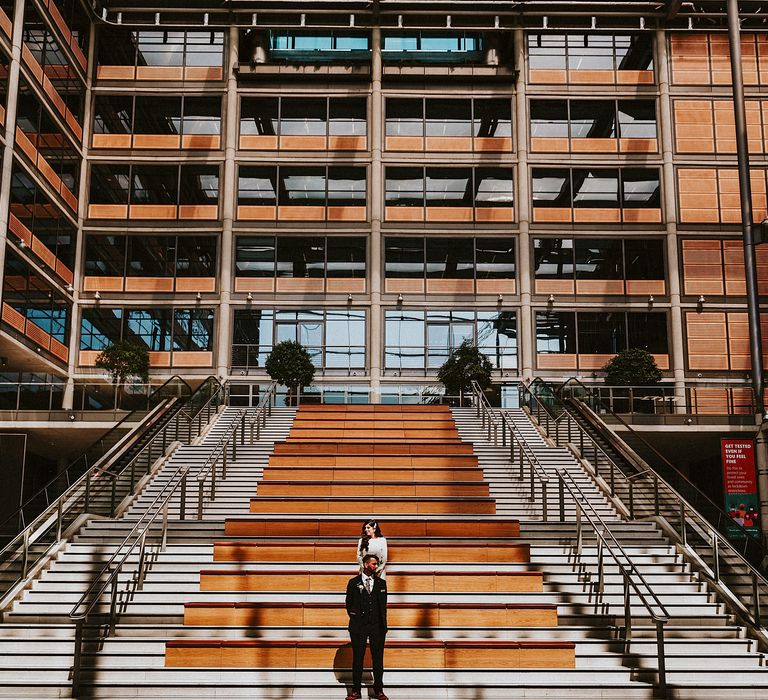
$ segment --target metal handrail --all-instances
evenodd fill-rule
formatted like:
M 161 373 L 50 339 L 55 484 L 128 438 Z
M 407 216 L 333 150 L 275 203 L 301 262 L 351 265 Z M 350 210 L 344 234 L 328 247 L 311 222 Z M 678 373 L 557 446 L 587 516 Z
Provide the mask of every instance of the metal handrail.
M 71 470 L 82 460 L 86 460 L 85 469 L 88 470 L 87 459 L 88 453 L 102 442 L 110 435 L 125 429 L 125 425 L 134 421 L 138 412 L 143 414 L 144 410 L 136 409 L 125 416 L 95 441 L 78 457 L 31 496 L 13 513 L 0 522 L 0 533 L 9 522 L 20 517 L 22 531 L 27 526 L 24 520 L 24 510 L 43 495 L 48 499 L 48 489 L 64 477 L 69 480 Z M 191 389 L 186 381 L 177 375 L 174 375 L 152 392 L 148 398 L 148 403 L 155 397 L 160 395 L 172 382 L 180 383 L 188 389 L 191 395 Z M 130 432 L 120 440 L 97 459 L 93 466 L 100 464 L 111 457 L 125 439 L 131 436 Z M 144 418 L 144 422 L 149 422 L 157 407 L 156 405 Z M 81 473 L 73 482 L 67 485 L 65 491 L 72 487 L 82 477 Z M 56 501 L 48 502 L 48 506 Z
M 728 599 L 744 619 L 763 639 L 764 644 L 768 645 L 768 633 L 763 623 L 761 595 L 768 596 L 768 580 L 718 529 L 652 468 L 644 462 L 645 468 L 632 475 L 627 475 L 608 457 L 610 461 L 611 496 L 616 501 L 623 504 L 615 489 L 616 478 L 624 481 L 627 487 L 630 517 L 635 518 L 637 490 L 643 495 L 642 490 L 636 484 L 643 477 L 651 480 L 653 511 L 655 516 L 663 519 L 671 531 L 679 540 L 685 553 L 694 558 L 706 577 L 712 581 Z M 731 566 L 742 566 L 741 574 L 747 578 L 751 585 L 752 600 L 751 604 L 734 593 L 722 577 L 722 560 L 731 556 Z M 697 536 L 704 543 L 705 555 L 711 557 L 711 565 L 697 550 L 693 536 Z M 663 498 L 668 498 L 673 504 L 670 518 L 662 512 L 661 505 Z M 541 404 L 537 395 L 527 386 L 522 389 Z M 595 460 L 594 467 L 596 475 L 600 476 L 599 462 Z M 584 458 L 584 450 L 580 449 L 579 456 Z M 563 410 L 569 413 L 567 407 L 563 406 Z M 585 430 L 576 423 L 581 432 Z M 587 432 L 588 440 L 594 442 Z
M 657 683 L 661 697 L 667 696 L 664 626 L 670 619 L 670 615 L 658 596 L 652 589 L 637 567 L 593 506 L 589 498 L 583 492 L 570 474 L 564 470 L 558 470 L 560 521 L 565 522 L 565 491 L 569 493 L 576 507 L 576 559 L 583 569 L 583 537 L 581 520 L 582 514 L 592 528 L 598 541 L 597 554 L 597 579 L 593 584 L 596 605 L 603 599 L 605 575 L 605 559 L 603 551 L 607 551 L 616 564 L 622 577 L 623 589 L 625 653 L 629 653 L 632 636 L 631 592 L 633 591 L 647 611 L 656 628 L 657 658 Z
M 487 439 L 494 442 L 494 444 L 498 444 L 498 430 L 500 422 L 493 409 L 485 393 L 476 381 L 472 379 L 471 386 L 472 393 L 475 398 L 476 411 L 477 417 L 481 419 L 481 424 L 483 428 L 487 427 L 488 432 Z

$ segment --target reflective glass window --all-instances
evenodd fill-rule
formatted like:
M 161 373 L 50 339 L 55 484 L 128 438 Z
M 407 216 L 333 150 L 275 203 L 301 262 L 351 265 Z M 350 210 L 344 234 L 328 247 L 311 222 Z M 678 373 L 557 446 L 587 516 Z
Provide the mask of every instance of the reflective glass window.
M 426 206 L 472 207 L 472 168 L 457 168 L 453 167 L 439 168 L 426 168 Z
M 515 312 L 505 311 L 493 311 L 491 312 L 477 312 L 477 320 L 476 341 L 478 347 L 490 360 L 494 368 L 503 369 L 513 369 L 517 367 L 517 321 Z
M 172 324 L 172 310 L 167 308 L 144 309 L 129 308 L 125 310 L 125 323 L 123 335 L 123 339 L 145 345 L 149 351 L 167 351 L 171 350 Z
M 221 130 L 221 115 L 222 103 L 220 97 L 185 97 L 183 104 L 183 117 L 182 132 L 186 135 L 218 135 Z
M 474 202 L 476 207 L 492 207 L 497 206 L 512 207 L 514 200 L 513 168 L 479 167 L 474 170 L 475 189 Z
M 655 102 L 651 100 L 618 100 L 618 113 L 620 133 L 621 138 L 645 138 L 652 139 L 657 137 Z
M 534 70 L 566 70 L 566 35 L 546 33 L 545 34 L 528 34 L 527 39 L 529 69 Z
M 475 274 L 477 279 L 514 279 L 516 271 L 516 260 L 514 238 L 475 238 L 475 245 L 476 269 Z
M 131 204 L 176 204 L 178 199 L 178 182 L 179 168 L 175 165 L 133 165 L 132 173 Z
M 474 279 L 474 242 L 472 238 L 426 238 L 426 277 L 434 279 Z
M 665 312 L 627 312 L 628 348 L 642 348 L 653 354 L 669 354 L 669 348 L 667 322 L 667 316 Z
M 279 171 L 280 188 L 279 193 L 279 205 L 284 206 L 324 206 L 326 201 L 326 171 L 324 167 L 281 167 Z
M 536 341 L 537 353 L 546 354 L 576 354 L 576 333 L 575 312 L 536 312 Z
M 350 136 L 365 136 L 367 132 L 367 103 L 365 98 L 330 98 L 328 108 L 328 131 L 329 135 Z
M 531 137 L 548 138 L 568 138 L 569 133 L 568 105 L 566 100 L 546 100 L 536 99 L 529 102 L 530 116 Z
M 122 308 L 106 308 L 90 306 L 81 306 L 80 350 L 88 350 L 99 351 L 120 341 L 122 336 Z
M 213 309 L 174 309 L 173 350 L 186 351 L 205 351 L 210 352 L 213 348 L 214 314 Z
M 324 278 L 325 258 L 325 237 L 316 236 L 314 237 L 278 237 L 277 242 L 277 276 L 293 278 Z
M 385 278 L 412 278 L 423 279 L 425 275 L 425 239 L 421 237 L 385 237 Z
M 274 236 L 238 236 L 236 240 L 236 276 L 251 277 L 274 277 L 276 269 L 275 260 L 276 245 Z
M 511 101 L 504 99 L 474 99 L 473 104 L 474 116 L 473 120 L 475 137 L 512 137 L 512 116 Z
M 534 239 L 534 266 L 536 279 L 573 279 L 575 266 L 573 240 L 556 238 Z
M 424 133 L 424 107 L 423 100 L 416 99 L 387 98 L 385 104 L 386 113 L 385 126 L 387 136 L 413 136 L 422 137 Z
M 632 280 L 660 280 L 665 279 L 665 258 L 664 254 L 665 242 L 661 239 L 637 239 L 629 237 L 624 240 L 626 278 Z
M 130 183 L 130 169 L 128 165 L 108 164 L 103 165 L 94 163 L 90 168 L 90 190 L 89 201 L 93 204 L 127 204 L 129 199 Z
M 575 240 L 576 279 L 588 279 L 615 280 L 624 278 L 622 242 L 620 239 L 583 239 L 579 238 Z
M 385 197 L 387 206 L 424 206 L 424 173 L 421 167 L 386 167 L 385 172 Z
M 238 205 L 275 205 L 277 198 L 277 171 L 276 167 L 240 166 L 238 177 Z
M 568 56 L 568 69 L 573 70 L 614 70 L 614 55 L 613 36 L 605 34 L 571 34 L 567 36 Z
M 624 312 L 578 312 L 578 354 L 614 354 L 626 349 L 626 318 Z
M 218 203 L 219 187 L 219 165 L 196 165 L 186 164 L 181 166 L 180 181 L 180 192 L 179 203 L 187 205 L 209 205 Z
M 243 96 L 241 100 L 240 135 L 276 135 L 278 127 L 279 102 L 278 98 L 262 97 L 248 97 Z
M 144 96 L 140 95 L 135 97 L 134 134 L 161 134 L 177 135 L 181 134 L 182 101 L 180 97 L 169 96 L 148 95 Z
M 532 168 L 532 194 L 534 207 L 546 207 L 569 208 L 571 204 L 570 170 L 562 168 Z
M 330 278 L 338 277 L 343 278 L 355 278 L 364 279 L 366 275 L 366 259 L 367 239 L 363 237 L 352 237 L 330 236 L 326 238 L 326 276 Z
M 217 259 L 216 238 L 212 236 L 179 236 L 176 240 L 176 267 L 175 271 L 177 277 L 217 277 Z
M 572 138 L 614 138 L 616 134 L 616 103 L 611 100 L 571 100 L 570 105 L 570 125 Z
M 281 135 L 316 135 L 325 136 L 327 129 L 327 102 L 325 98 L 291 98 L 283 97 L 281 101 L 280 123 L 279 127 Z
M 93 128 L 95 134 L 130 134 L 133 130 L 133 100 L 130 96 L 97 94 L 94 101 L 94 111 Z
M 174 276 L 175 254 L 175 238 L 170 236 L 128 236 L 127 276 L 170 277 Z
M 619 182 L 618 169 L 574 169 L 572 173 L 573 183 L 573 207 L 578 208 L 619 208 Z
M 362 167 L 338 166 L 329 166 L 327 176 L 327 194 L 329 206 L 364 206 L 366 198 L 366 169 Z
M 470 99 L 432 99 L 428 98 L 425 102 L 426 135 L 436 137 L 470 137 L 472 133 L 472 104 Z
M 102 276 L 123 277 L 125 273 L 126 250 L 127 236 L 100 235 L 86 237 L 84 268 L 84 275 L 89 276 Z
M 660 208 L 660 193 L 659 170 L 655 168 L 624 168 L 622 172 L 622 186 L 623 206 L 630 208 Z

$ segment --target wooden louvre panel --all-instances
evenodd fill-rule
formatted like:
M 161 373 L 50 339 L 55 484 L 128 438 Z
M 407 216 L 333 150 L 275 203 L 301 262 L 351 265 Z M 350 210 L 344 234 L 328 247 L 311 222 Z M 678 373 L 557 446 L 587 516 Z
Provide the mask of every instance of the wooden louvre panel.
M 472 139 L 469 137 L 436 137 L 428 136 L 426 139 L 426 152 L 472 152 Z
M 128 204 L 89 204 L 88 209 L 88 217 L 94 219 L 126 219 L 128 215 Z
M 684 295 L 722 295 L 724 291 L 722 246 L 720 240 L 683 240 L 682 245 L 683 278 L 684 282 Z
M 615 138 L 571 138 L 571 148 L 572 152 L 593 153 L 615 153 L 617 150 L 617 142 Z
M 45 349 L 49 349 L 51 337 L 48 333 L 32 322 L 27 322 L 24 333 L 31 340 Z
M 477 207 L 474 212 L 476 222 L 485 222 L 489 223 L 498 222 L 513 222 L 515 216 L 513 207 Z
M 213 362 L 213 353 L 208 351 L 174 351 L 171 366 L 176 367 L 210 367 Z
M 5 302 L 2 303 L 2 321 L 7 323 L 19 332 L 23 333 L 25 328 L 26 320 L 24 316 Z
M 577 223 L 583 222 L 606 223 L 619 223 L 621 220 L 621 210 L 618 208 L 573 208 L 573 220 Z
M 711 73 L 711 81 L 713 85 L 729 85 L 732 81 L 730 62 L 730 53 L 727 34 L 709 34 L 709 42 Z
M 425 293 L 425 279 L 385 279 L 385 292 L 393 294 L 396 293 Z
M 28 245 L 31 245 L 33 236 L 31 232 L 22 221 L 20 221 L 16 215 L 12 213 L 10 213 L 8 229 L 16 235 Z
M 324 290 L 324 278 L 277 278 L 277 292 L 288 293 L 322 293 Z
M 631 295 L 666 295 L 666 284 L 665 280 L 626 280 L 625 283 L 626 294 Z
M 179 149 L 181 142 L 181 137 L 176 134 L 134 134 L 133 139 L 133 147 L 139 149 Z
M 328 138 L 328 150 L 347 150 L 362 151 L 367 149 L 367 140 L 365 136 L 341 135 L 330 135 Z
M 710 168 L 678 168 L 677 173 L 680 222 L 685 223 L 718 223 L 719 219 L 717 170 Z
M 136 69 L 136 80 L 179 81 L 183 80 L 183 68 L 174 66 L 138 66 Z
M 675 126 L 675 150 L 679 153 L 715 153 L 715 131 L 712 100 L 674 100 L 672 104 Z
M 745 85 L 757 85 L 759 81 L 758 76 L 757 48 L 755 41 L 756 35 L 752 33 L 740 33 L 740 43 L 742 58 L 742 63 L 743 81 Z M 762 36 L 761 41 L 764 41 L 764 35 L 757 35 L 758 37 Z
M 567 137 L 531 137 L 531 151 L 539 152 L 568 153 L 570 149 L 569 140 Z
M 480 152 L 511 152 L 513 147 L 513 141 L 511 137 L 474 137 L 474 150 Z
M 653 84 L 655 79 L 653 70 L 618 70 L 616 73 L 616 82 L 621 85 L 637 84 L 648 85 Z
M 38 153 L 36 148 L 24 132 L 18 127 L 16 127 L 15 136 L 15 143 L 24 154 L 36 165 Z
M 474 294 L 474 280 L 470 279 L 428 279 L 426 286 L 428 293 L 439 294 Z
M 60 193 L 64 200 L 72 210 L 76 213 L 79 211 L 79 202 L 77 198 L 67 187 L 62 185 Z
M 322 205 L 300 206 L 288 205 L 288 206 L 278 206 L 278 221 L 323 221 L 326 217 L 326 207 Z
M 32 245 L 31 247 L 33 252 L 49 267 L 54 270 L 56 265 L 57 259 L 53 252 L 35 236 L 33 236 Z
M 697 414 L 714 415 L 724 415 L 730 412 L 730 404 L 728 392 L 728 388 L 724 387 L 691 387 L 691 401 Z
M 96 73 L 97 80 L 129 80 L 131 81 L 135 79 L 135 66 L 105 65 L 98 65 Z
M 237 216 L 238 220 L 258 221 L 274 221 L 276 218 L 277 206 L 237 205 Z
M 25 42 L 21 48 L 21 52 L 22 60 L 32 73 L 37 81 L 42 84 L 43 82 L 44 75 L 41 67 L 37 60 L 31 52 Z
M 768 295 L 768 246 L 760 245 L 755 247 L 756 255 L 757 271 L 758 293 L 761 295 Z
M 624 281 L 620 279 L 612 280 L 604 280 L 590 279 L 586 280 L 576 280 L 576 294 L 599 295 L 617 295 L 624 294 Z
M 436 207 L 426 206 L 426 220 L 429 222 L 456 222 L 467 223 L 473 221 L 473 207 Z
M 332 221 L 352 221 L 361 222 L 366 221 L 367 217 L 366 206 L 345 206 L 329 205 L 327 208 L 327 220 Z
M 725 294 L 729 296 L 745 296 L 746 292 L 745 269 L 744 265 L 743 242 L 736 240 L 726 240 L 722 242 L 723 248 L 723 255 L 725 275 Z
M 68 46 L 72 38 L 72 34 L 68 26 L 54 2 L 46 2 L 48 3 L 43 3 L 46 7 L 51 18 L 56 25 Z
M 69 357 L 69 351 L 68 347 L 52 336 L 50 339 L 50 352 L 60 359 L 66 362 Z
M 385 150 L 390 151 L 417 152 L 424 151 L 424 138 L 415 136 L 387 136 L 385 139 Z
M 575 281 L 572 279 L 541 279 L 535 280 L 534 287 L 536 294 L 564 294 L 573 295 L 575 292 Z
M 235 279 L 235 292 L 260 292 L 269 293 L 274 292 L 275 281 L 274 278 L 253 278 L 239 277 Z
M 181 204 L 178 208 L 178 218 L 182 220 L 215 220 L 218 216 L 218 205 L 214 204 L 197 204 L 193 205 Z
M 401 207 L 389 206 L 385 206 L 385 219 L 388 221 L 416 221 L 420 222 L 424 220 L 424 207 L 406 206 Z
M 239 148 L 245 150 L 277 150 L 278 139 L 277 135 L 241 135 L 239 141 Z
M 169 367 L 170 363 L 171 353 L 167 351 L 149 351 L 149 364 L 153 367 Z
M 685 316 L 689 369 L 694 370 L 725 370 L 729 369 L 728 356 L 728 348 L 726 328 L 726 314 L 722 312 L 687 312 Z
M 600 369 L 616 355 L 614 354 L 579 354 L 577 358 L 579 369 L 588 370 L 595 370 Z
M 0 28 L 6 35 L 9 39 L 12 37 L 12 23 L 10 19 L 2 9 L 0 9 Z
M 92 138 L 92 148 L 118 149 L 130 149 L 132 140 L 131 134 L 94 134 Z
M 223 71 L 222 67 L 216 66 L 189 66 L 185 68 L 184 75 L 184 80 L 197 81 L 218 81 L 223 79 Z
M 768 217 L 768 198 L 766 188 L 766 177 L 768 174 L 768 170 L 763 168 L 759 169 L 752 169 L 750 174 L 753 215 L 753 221 L 761 221 Z
M 68 108 L 51 81 L 47 76 L 43 76 L 42 84 L 45 92 L 51 100 L 56 108 L 62 116 L 66 116 L 70 114 Z
M 173 277 L 126 277 L 125 282 L 125 292 L 169 292 L 173 291 Z
M 537 353 L 536 360 L 538 369 L 556 369 L 575 370 L 577 367 L 577 356 L 574 354 L 554 354 Z
M 176 205 L 170 204 L 143 204 L 139 205 L 130 205 L 128 219 L 139 220 L 147 220 L 152 219 L 171 220 L 176 219 L 177 211 Z
M 573 84 L 611 85 L 616 82 L 616 73 L 612 70 L 595 70 L 590 69 L 586 70 L 568 70 L 569 83 Z
M 635 208 L 629 207 L 621 209 L 622 221 L 625 223 L 661 223 L 662 217 L 660 208 Z
M 4 125 L 5 123 L 5 113 L 6 115 L 5 109 L 3 105 L 0 105 L 0 125 Z
M 669 370 L 670 366 L 670 359 L 668 354 L 651 354 L 660 370 Z
M 477 294 L 516 294 L 516 279 L 478 279 L 475 283 Z
M 175 290 L 178 292 L 196 292 L 211 293 L 216 291 L 216 278 L 212 277 L 177 277 L 175 280 Z
M 66 283 L 72 284 L 74 280 L 74 275 L 73 271 L 68 268 L 62 261 L 57 259 L 55 267 L 55 271 Z
M 218 150 L 221 146 L 221 137 L 217 134 L 193 134 L 182 136 L 181 143 L 182 149 L 195 149 Z
M 655 138 L 619 138 L 619 150 L 623 153 L 658 153 L 658 140 Z
M 86 350 L 80 350 L 78 357 L 78 364 L 81 366 L 95 366 L 96 359 L 100 353 L 100 351 Z
M 113 277 L 87 276 L 83 278 L 83 291 L 89 292 L 100 291 L 110 291 L 119 292 L 123 291 L 123 285 L 126 278 L 120 277 Z
M 684 85 L 706 85 L 710 83 L 709 56 L 707 35 L 703 33 L 670 33 L 671 70 L 673 83 Z
M 567 74 L 565 70 L 557 69 L 531 69 L 529 72 L 529 80 L 531 83 L 548 84 L 567 84 Z
M 327 150 L 326 136 L 309 135 L 280 135 L 279 147 L 283 150 Z
M 742 313 L 728 312 L 727 317 L 728 339 L 728 350 L 730 362 L 730 369 L 735 370 L 746 370 L 750 369 L 751 363 L 749 337 L 749 327 L 748 318 L 746 313 Z
M 539 223 L 571 223 L 573 210 L 571 208 L 539 207 L 533 206 L 533 221 Z
M 326 293 L 365 293 L 366 289 L 366 282 L 365 278 L 326 278 Z

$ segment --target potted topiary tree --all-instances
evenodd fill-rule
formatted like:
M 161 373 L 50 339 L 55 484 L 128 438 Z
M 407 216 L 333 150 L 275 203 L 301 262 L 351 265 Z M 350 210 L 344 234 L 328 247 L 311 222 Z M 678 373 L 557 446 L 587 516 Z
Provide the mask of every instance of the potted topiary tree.
M 492 366 L 488 358 L 469 340 L 464 340 L 459 347 L 452 350 L 449 357 L 438 371 L 438 380 L 445 386 L 446 394 L 450 396 L 458 395 L 460 406 L 463 400 L 463 394 L 471 390 L 473 380 L 477 382 L 483 392 L 491 386 L 491 380 Z
M 146 346 L 125 340 L 121 340 L 107 347 L 96 357 L 95 366 L 108 372 L 115 387 L 116 405 L 120 407 L 120 390 L 128 378 L 140 379 L 144 382 L 148 381 L 149 365 L 149 354 Z
M 288 391 L 287 403 L 291 406 L 301 387 L 310 385 L 314 378 L 315 368 L 308 352 L 301 343 L 294 341 L 283 341 L 274 346 L 265 363 L 265 368 L 270 377 L 275 381 L 287 387 Z
M 632 348 L 620 352 L 614 357 L 602 368 L 605 373 L 605 383 L 614 386 L 640 386 L 645 387 L 658 384 L 662 377 L 662 372 L 658 367 L 651 353 L 641 348 Z M 647 396 L 638 407 L 632 406 L 630 390 L 626 390 L 626 407 L 630 410 L 652 411 L 655 392 L 652 390 L 644 392 Z M 620 397 L 615 396 L 613 411 L 622 413 Z

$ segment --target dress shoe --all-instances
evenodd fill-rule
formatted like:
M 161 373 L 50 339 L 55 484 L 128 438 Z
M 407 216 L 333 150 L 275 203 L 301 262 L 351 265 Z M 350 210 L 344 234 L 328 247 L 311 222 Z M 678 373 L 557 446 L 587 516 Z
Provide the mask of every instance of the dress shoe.
M 376 696 L 376 700 L 389 700 L 387 695 L 382 691 L 380 691 Z
M 352 690 L 354 691 L 350 691 L 346 697 L 346 700 L 360 700 L 362 696 L 360 691 Z

